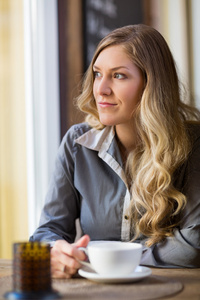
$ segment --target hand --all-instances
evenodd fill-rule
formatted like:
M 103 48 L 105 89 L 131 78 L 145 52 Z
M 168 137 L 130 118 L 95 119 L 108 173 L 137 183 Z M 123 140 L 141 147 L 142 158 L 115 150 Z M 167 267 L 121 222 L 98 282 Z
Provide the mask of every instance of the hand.
M 85 235 L 79 239 L 76 243 L 72 244 L 70 244 L 64 240 L 57 240 L 51 250 L 51 269 L 52 277 L 57 278 L 68 278 L 72 277 L 72 275 L 76 274 L 81 265 L 77 260 L 83 260 L 85 259 L 85 255 L 83 251 L 77 249 L 80 247 L 86 247 L 90 240 L 89 235 Z

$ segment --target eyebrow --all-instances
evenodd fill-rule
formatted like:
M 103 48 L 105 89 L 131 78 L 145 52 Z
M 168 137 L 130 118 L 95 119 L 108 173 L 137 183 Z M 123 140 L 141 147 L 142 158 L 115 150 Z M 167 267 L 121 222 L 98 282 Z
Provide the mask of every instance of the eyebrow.
M 119 66 L 112 68 L 109 70 L 115 71 L 119 69 L 125 68 L 125 69 L 129 70 L 129 68 L 125 66 Z M 94 69 L 101 70 L 98 66 L 94 65 L 93 64 L 93 69 L 96 68 Z

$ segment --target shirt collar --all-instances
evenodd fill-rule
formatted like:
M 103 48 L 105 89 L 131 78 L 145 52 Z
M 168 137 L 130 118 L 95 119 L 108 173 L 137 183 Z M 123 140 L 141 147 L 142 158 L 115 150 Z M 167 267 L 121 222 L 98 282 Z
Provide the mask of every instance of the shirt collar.
M 98 156 L 110 166 L 119 176 L 124 182 L 127 187 L 126 177 L 123 169 L 123 165 L 119 149 L 115 146 L 117 145 L 115 139 L 114 140 L 115 135 L 115 131 L 114 126 L 106 126 L 105 128 L 101 130 L 97 130 L 93 128 L 88 131 L 75 140 L 75 142 L 83 146 L 92 150 L 98 151 Z
M 75 142 L 87 148 L 101 152 L 103 151 L 107 151 L 115 135 L 115 131 L 113 126 L 106 126 L 104 129 L 100 130 L 95 129 L 93 128 L 88 131 L 75 140 Z

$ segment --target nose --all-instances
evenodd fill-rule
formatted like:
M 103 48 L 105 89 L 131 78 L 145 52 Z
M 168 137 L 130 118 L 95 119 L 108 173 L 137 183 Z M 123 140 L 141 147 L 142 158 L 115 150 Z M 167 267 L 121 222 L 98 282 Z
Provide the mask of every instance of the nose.
M 98 81 L 97 86 L 98 84 L 97 91 L 99 95 L 110 95 L 112 91 L 111 88 L 110 81 L 107 79 L 103 77 L 102 76 L 101 80 Z

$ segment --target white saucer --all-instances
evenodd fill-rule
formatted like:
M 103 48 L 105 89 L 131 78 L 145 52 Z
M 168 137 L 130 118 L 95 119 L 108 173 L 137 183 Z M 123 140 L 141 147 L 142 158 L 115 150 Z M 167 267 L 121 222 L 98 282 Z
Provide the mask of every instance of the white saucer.
M 128 275 L 124 276 L 120 276 L 120 274 L 115 276 L 103 275 L 98 274 L 86 267 L 84 267 L 78 271 L 79 275 L 93 281 L 101 283 L 117 283 L 134 282 L 138 281 L 146 277 L 150 276 L 152 272 L 150 268 L 145 267 L 141 266 L 138 266 L 134 272 Z

